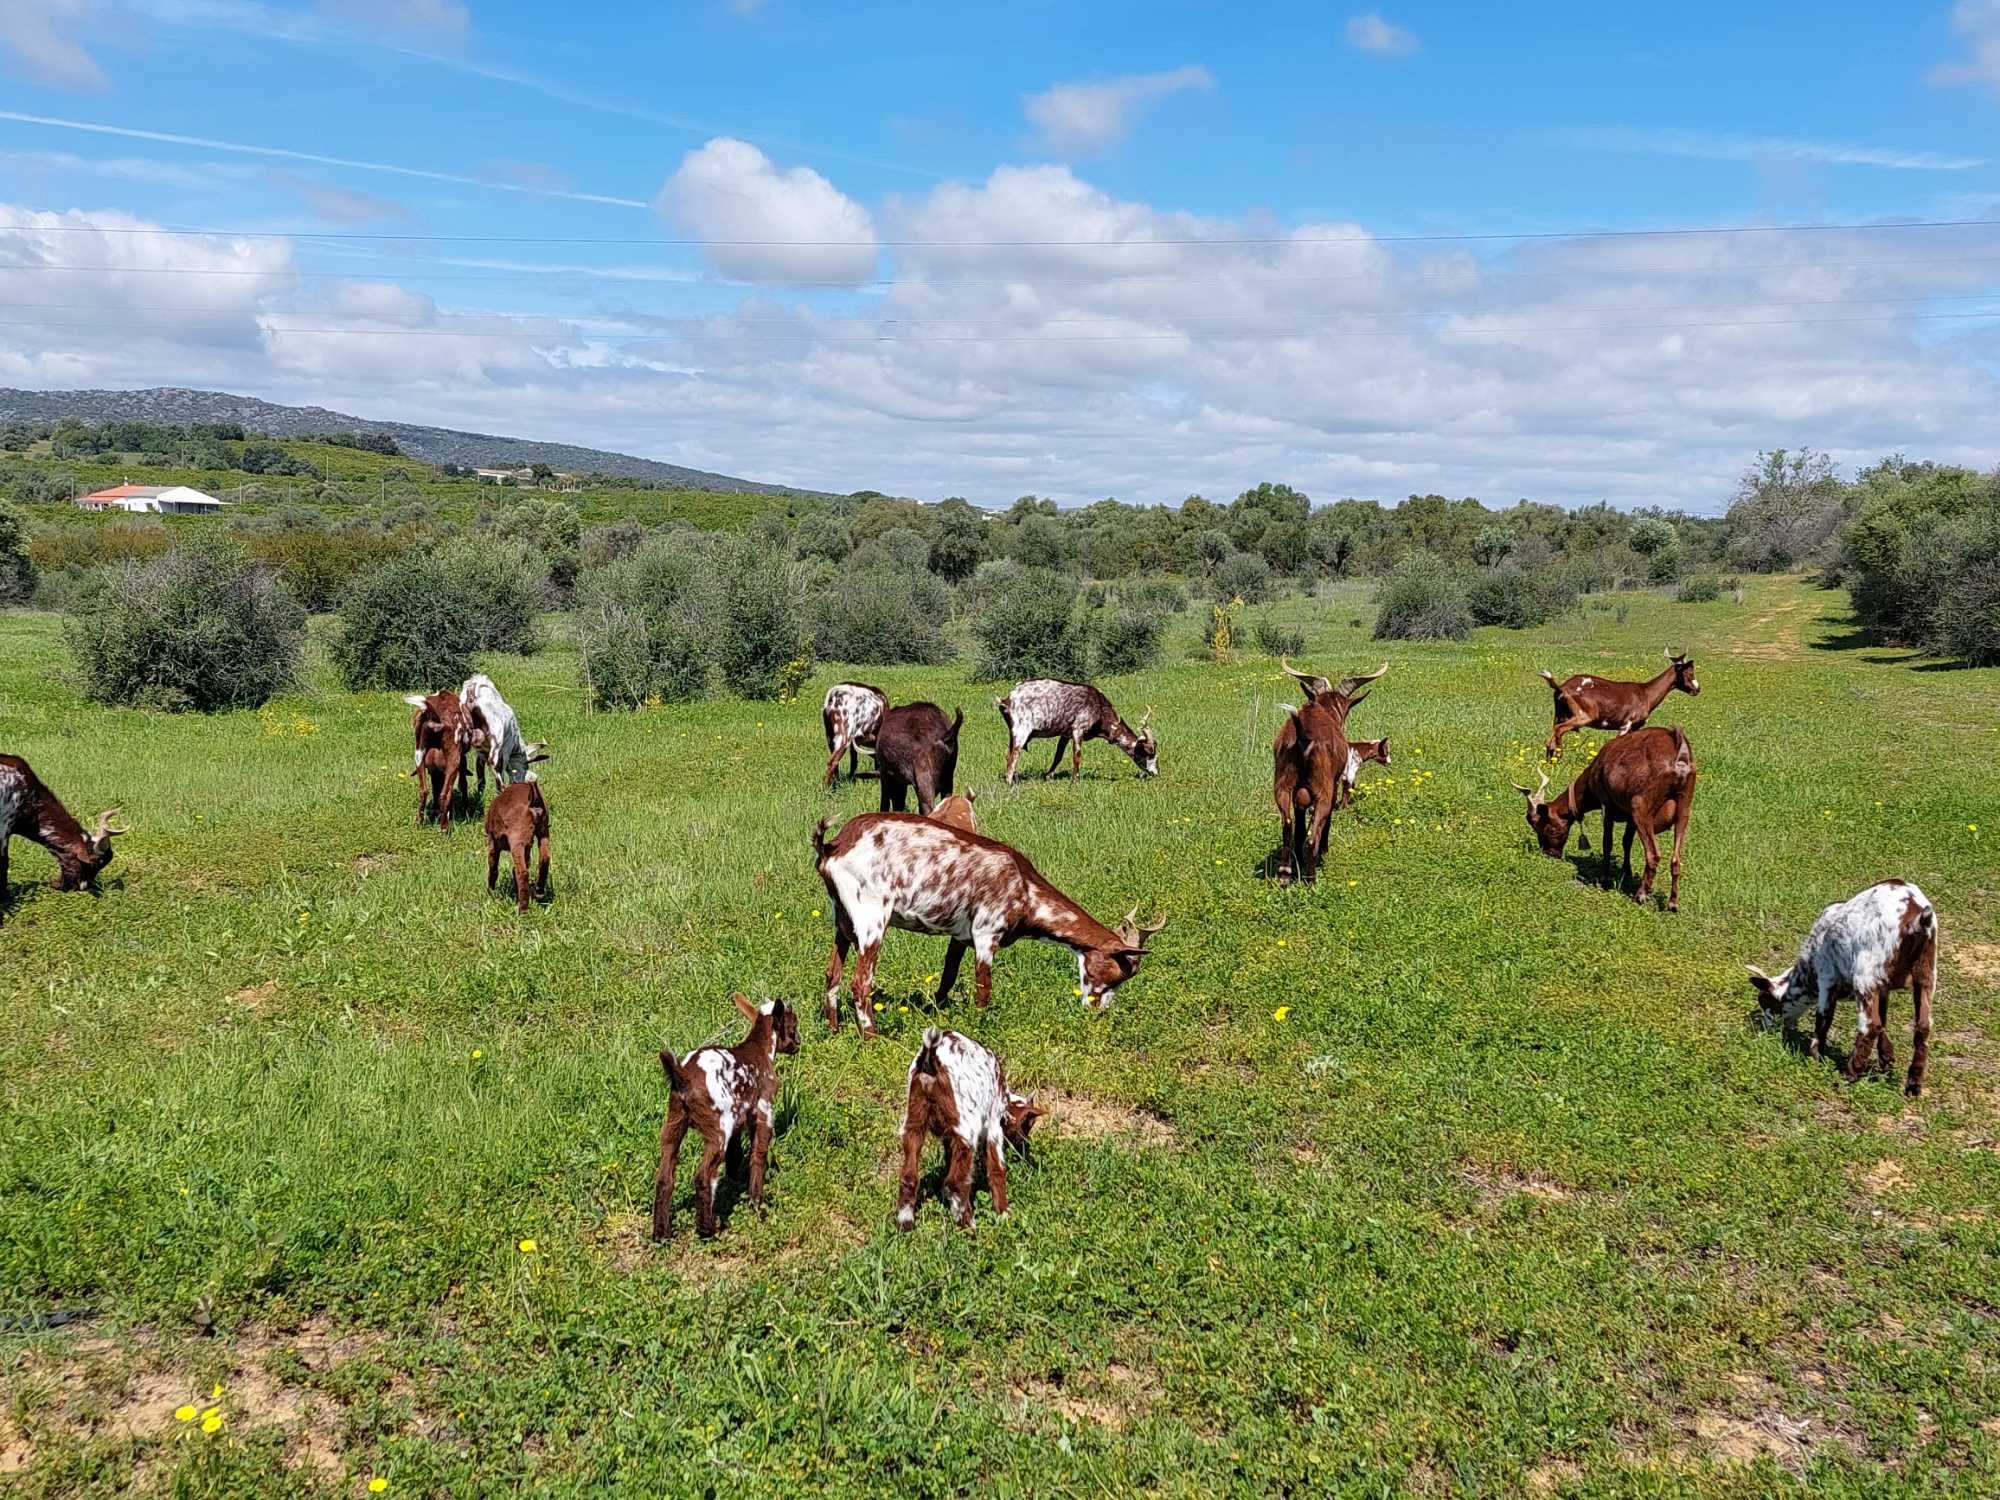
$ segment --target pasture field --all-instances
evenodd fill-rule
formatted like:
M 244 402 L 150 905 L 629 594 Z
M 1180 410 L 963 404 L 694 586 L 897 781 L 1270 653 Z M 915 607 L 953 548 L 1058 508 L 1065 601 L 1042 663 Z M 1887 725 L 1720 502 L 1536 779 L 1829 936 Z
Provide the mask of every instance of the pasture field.
M 1318 671 L 1393 667 L 1353 719 L 1357 736 L 1391 735 L 1395 762 L 1334 826 L 1320 884 L 1289 892 L 1260 877 L 1275 842 L 1268 745 L 1292 686 L 1264 656 L 1199 662 L 1186 615 L 1160 668 L 1103 684 L 1130 716 L 1156 703 L 1163 775 L 1147 782 L 1105 745 L 1087 748 L 1084 779 L 1001 785 L 1002 722 L 962 667 L 858 672 L 904 698 L 967 708 L 960 772 L 982 821 L 1101 917 L 1164 910 L 1172 920 L 1107 1018 L 1081 1010 L 1069 953 L 1029 943 L 999 957 L 992 1010 L 974 1011 L 969 966 L 942 1017 L 924 999 L 943 941 L 891 933 L 880 970 L 883 1040 L 827 1034 L 817 1012 L 830 928 L 808 841 L 816 818 L 873 806 L 872 780 L 820 792 L 822 668 L 799 701 L 587 715 L 567 648 L 485 662 L 551 760 L 556 899 L 523 918 L 486 893 L 476 819 L 444 836 L 415 824 L 407 710 L 392 694 L 342 694 L 327 675 L 262 712 L 175 718 L 90 707 L 63 685 L 53 617 L 0 614 L 0 748 L 23 753 L 80 816 L 120 803 L 131 825 L 99 899 L 53 892 L 46 855 L 17 841 L 0 948 L 0 1466 L 12 1494 L 456 1494 L 1994 1494 L 2000 1468 L 2000 673 L 1936 670 L 1851 639 L 1842 595 L 1779 577 L 1701 607 L 1644 595 L 1525 634 L 1483 629 L 1464 645 L 1372 645 L 1364 590 L 1284 606 Z M 1551 703 L 1533 668 L 1649 674 L 1667 644 L 1693 648 L 1704 690 L 1656 716 L 1686 726 L 1701 768 L 1680 916 L 1642 910 L 1533 851 L 1511 779 L 1531 780 Z M 1743 961 L 1782 966 L 1821 907 L 1891 873 L 1920 883 L 1945 934 L 1929 1091 L 1914 1104 L 1754 1029 Z M 763 1215 L 739 1203 L 712 1244 L 694 1240 L 686 1152 L 675 1241 L 652 1248 L 646 1218 L 665 1086 L 654 1052 L 740 1035 L 730 991 L 801 1005 Z M 914 1039 L 935 1018 L 987 1040 L 1052 1110 L 1012 1180 L 1013 1214 L 958 1233 L 933 1197 L 908 1236 L 893 1228 L 895 1137 Z M 1908 997 L 1896 997 L 1890 1030 L 1907 1060 Z M 79 1307 L 97 1315 L 55 1330 L 36 1318 Z M 1557 786 L 1601 736 L 1572 739 Z

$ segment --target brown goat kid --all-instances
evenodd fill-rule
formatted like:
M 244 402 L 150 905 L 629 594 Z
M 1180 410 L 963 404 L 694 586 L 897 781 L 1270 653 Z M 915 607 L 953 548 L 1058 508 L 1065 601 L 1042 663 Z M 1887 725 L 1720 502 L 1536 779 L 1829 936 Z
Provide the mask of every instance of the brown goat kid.
M 1006 1146 L 1026 1152 L 1031 1127 L 1044 1111 L 1008 1087 L 1000 1060 L 987 1048 L 958 1032 L 929 1028 L 909 1069 L 906 1112 L 901 1130 L 902 1166 L 899 1182 L 897 1224 L 906 1231 L 914 1228 L 923 1149 L 928 1135 L 938 1137 L 945 1146 L 944 1196 L 959 1228 L 973 1228 L 973 1188 L 976 1169 L 983 1162 L 995 1214 L 1003 1218 L 1007 1212 Z
M 405 694 L 404 701 L 417 709 L 413 722 L 415 749 L 413 773 L 419 781 L 418 823 L 424 822 L 428 811 L 435 814 L 441 832 L 449 833 L 454 803 L 469 797 L 467 756 L 471 745 L 471 731 L 458 694 L 447 690 L 427 695 Z
M 930 815 L 933 820 L 967 833 L 977 833 L 977 825 L 973 792 L 946 797 L 939 802 Z
M 95 830 L 88 834 L 20 756 L 0 753 L 0 906 L 7 904 L 9 844 L 14 835 L 44 846 L 57 861 L 56 890 L 69 891 L 93 887 L 97 876 L 113 859 L 112 839 L 129 831 L 111 824 L 118 808 L 107 809 L 99 815 Z
M 735 1174 L 746 1137 L 749 1143 L 748 1199 L 761 1207 L 777 1094 L 776 1055 L 798 1052 L 796 1012 L 779 1000 L 759 1007 L 739 992 L 732 1002 L 751 1024 L 745 1039 L 734 1047 L 705 1046 L 678 1060 L 668 1049 L 658 1054 L 669 1083 L 670 1101 L 661 1131 L 652 1220 L 652 1239 L 660 1242 L 670 1237 L 679 1148 L 690 1127 L 700 1135 L 705 1145 L 695 1179 L 697 1234 L 706 1240 L 717 1233 L 716 1187 L 725 1163 Z
M 487 808 L 484 823 L 487 842 L 489 893 L 496 888 L 500 855 L 503 849 L 511 853 L 517 910 L 525 914 L 529 906 L 528 857 L 531 844 L 539 857 L 535 893 L 545 900 L 550 894 L 550 850 L 549 811 L 538 782 L 525 780 L 514 782 L 497 793 Z
M 1550 759 L 1558 755 L 1564 737 L 1580 728 L 1608 729 L 1623 735 L 1644 725 L 1670 692 L 1677 689 L 1695 697 L 1701 692 L 1691 655 L 1666 651 L 1669 667 L 1646 682 L 1615 681 L 1588 675 L 1574 675 L 1560 682 L 1546 669 L 1539 673 L 1554 693 L 1554 726 L 1544 748 Z
M 1624 821 L 1623 878 L 1630 881 L 1632 840 L 1636 831 L 1645 851 L 1644 874 L 1633 899 L 1642 905 L 1650 898 L 1660 857 L 1656 836 L 1672 828 L 1671 882 L 1667 910 L 1678 911 L 1678 889 L 1697 772 L 1694 756 L 1684 732 L 1677 726 L 1645 728 L 1607 742 L 1566 791 L 1552 801 L 1544 797 L 1549 778 L 1544 774 L 1537 790 L 1514 784 L 1527 800 L 1527 820 L 1545 855 L 1561 858 L 1571 829 L 1590 811 L 1601 808 L 1604 816 L 1604 884 L 1612 885 L 1611 853 L 1614 826 Z M 1587 852 L 1588 835 L 1580 835 Z
M 880 780 L 880 811 L 907 811 L 908 793 L 914 788 L 920 813 L 929 815 L 938 801 L 953 792 L 959 733 L 965 717 L 961 708 L 948 721 L 941 708 L 931 702 L 919 702 L 886 709 L 878 722 L 874 749 Z
M 1273 796 L 1281 822 L 1278 873 L 1280 884 L 1290 885 L 1296 878 L 1313 883 L 1324 855 L 1329 820 L 1339 801 L 1352 749 L 1345 735 L 1346 716 L 1366 697 L 1365 687 L 1387 673 L 1387 663 L 1373 673 L 1348 677 L 1335 686 L 1325 677 L 1293 670 L 1285 658 L 1280 663 L 1307 694 L 1307 703 L 1289 712 L 1273 744 L 1274 769 Z
M 1387 767 L 1391 766 L 1390 739 L 1386 737 L 1370 741 L 1349 741 L 1349 752 L 1336 792 L 1337 807 L 1344 808 L 1354 803 L 1355 789 L 1360 769 L 1364 764 L 1375 763 Z

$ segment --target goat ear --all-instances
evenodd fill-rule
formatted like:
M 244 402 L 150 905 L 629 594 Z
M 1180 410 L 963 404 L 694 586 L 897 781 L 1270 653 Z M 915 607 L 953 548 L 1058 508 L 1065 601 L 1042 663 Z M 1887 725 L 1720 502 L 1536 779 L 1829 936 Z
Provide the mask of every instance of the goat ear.
M 546 742 L 532 742 L 524 747 L 527 763 L 534 763 L 549 760 L 549 751 Z
M 732 997 L 732 1002 L 741 1014 L 747 1019 L 754 1021 L 759 1019 L 760 1013 L 756 1005 L 743 992 L 737 992 Z
M 1350 699 L 1348 703 L 1348 707 L 1350 711 L 1364 701 L 1369 694 L 1364 690 Z

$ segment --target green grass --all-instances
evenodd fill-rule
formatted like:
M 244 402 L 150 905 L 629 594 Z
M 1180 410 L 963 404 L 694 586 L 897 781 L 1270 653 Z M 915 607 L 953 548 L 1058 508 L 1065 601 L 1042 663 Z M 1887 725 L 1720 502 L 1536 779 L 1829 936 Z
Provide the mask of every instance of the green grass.
M 1258 877 L 1275 840 L 1267 747 L 1291 687 L 1268 659 L 1192 660 L 1194 613 L 1178 620 L 1167 665 L 1105 686 L 1131 713 L 1156 703 L 1162 777 L 1092 745 L 1083 782 L 1001 784 L 1001 721 L 960 669 L 865 671 L 894 695 L 967 707 L 961 768 L 983 822 L 1099 915 L 1164 909 L 1173 920 L 1106 1019 L 1080 1009 L 1068 953 L 1026 944 L 1000 956 L 991 1012 L 974 1012 L 968 972 L 946 1019 L 988 1041 L 1053 1110 L 1006 1219 L 960 1234 L 931 1199 L 910 1236 L 893 1229 L 893 1155 L 905 1072 L 942 942 L 892 933 L 880 974 L 884 1040 L 826 1036 L 816 1008 L 830 930 L 807 839 L 817 816 L 872 806 L 872 781 L 820 793 L 819 674 L 801 701 L 586 715 L 567 651 L 482 662 L 546 740 L 558 895 L 524 919 L 485 892 L 479 832 L 417 828 L 403 704 L 315 683 L 262 713 L 172 719 L 87 706 L 59 681 L 60 635 L 50 617 L 0 613 L 0 746 L 23 753 L 81 815 L 118 802 L 133 825 L 99 899 L 53 892 L 49 859 L 17 841 L 0 955 L 0 1313 L 97 1307 L 81 1329 L 0 1336 L 0 1447 L 15 1494 L 298 1492 L 307 1431 L 329 1493 L 386 1475 L 392 1494 L 796 1494 L 1991 1493 L 2000 1479 L 2000 1153 L 1993 835 L 2000 832 L 2000 673 L 1916 671 L 1896 654 L 1844 648 L 1842 596 L 1773 578 L 1711 606 L 1641 596 L 1523 635 L 1484 629 L 1463 645 L 1372 645 L 1364 590 L 1278 607 L 1321 671 L 1393 666 L 1355 718 L 1358 734 L 1392 736 L 1396 763 L 1335 827 L 1321 883 L 1289 893 Z M 1549 726 L 1549 696 L 1532 669 L 1646 671 L 1667 643 L 1696 651 L 1704 694 L 1670 701 L 1702 768 L 1679 917 L 1641 910 L 1531 850 L 1516 793 Z M 1890 873 L 1918 880 L 1941 911 L 1946 943 L 1930 1089 L 1915 1107 L 1878 1080 L 1852 1087 L 1752 1026 L 1740 962 L 1782 963 L 1821 906 Z M 714 1244 L 693 1241 L 688 1176 L 672 1245 L 644 1242 L 663 1085 L 654 1051 L 737 1034 L 735 988 L 806 1009 L 763 1216 L 739 1205 Z M 222 1383 L 220 1433 L 172 1419 Z

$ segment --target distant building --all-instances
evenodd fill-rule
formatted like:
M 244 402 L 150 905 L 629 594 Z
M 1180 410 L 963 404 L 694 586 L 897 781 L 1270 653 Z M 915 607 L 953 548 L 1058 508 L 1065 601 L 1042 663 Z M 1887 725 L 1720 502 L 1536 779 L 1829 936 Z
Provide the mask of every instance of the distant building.
M 74 503 L 80 508 L 98 511 L 117 509 L 134 513 L 212 515 L 220 513 L 224 502 L 187 486 L 153 486 L 125 483 L 80 497 Z
M 517 468 L 482 467 L 474 469 L 474 473 L 481 481 L 498 484 L 504 481 L 523 482 L 532 479 L 532 470 L 525 466 Z

